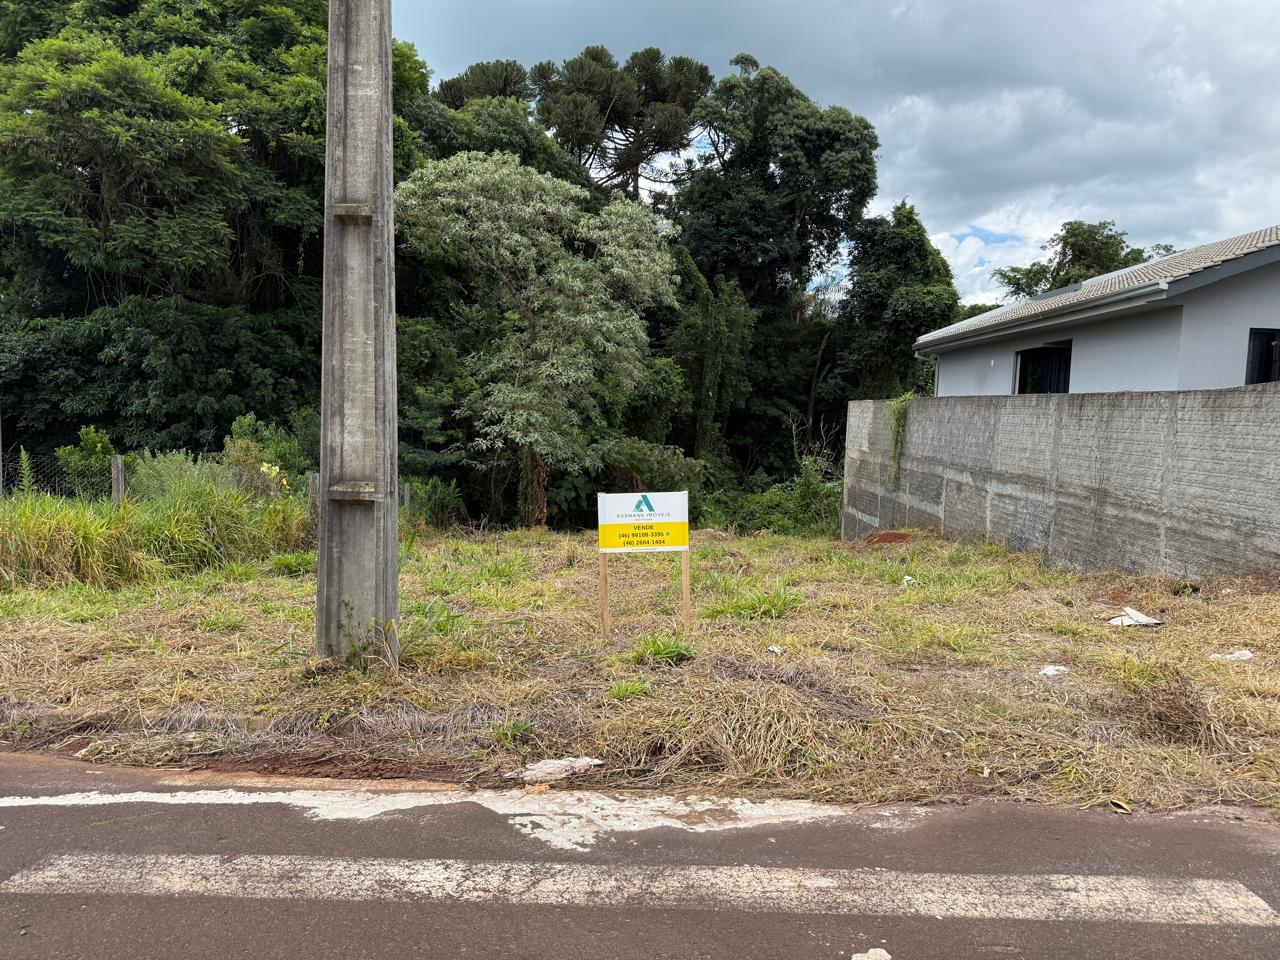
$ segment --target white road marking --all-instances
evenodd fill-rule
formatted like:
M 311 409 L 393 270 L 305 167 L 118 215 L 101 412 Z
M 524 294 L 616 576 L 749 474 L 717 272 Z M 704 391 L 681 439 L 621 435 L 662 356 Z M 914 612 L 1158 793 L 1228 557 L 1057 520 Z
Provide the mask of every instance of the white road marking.
M 128 855 L 91 853 L 56 855 L 0 884 L 0 893 L 222 898 L 321 901 L 445 902 L 617 908 L 705 909 L 756 912 L 1045 921 L 1120 922 L 1150 924 L 1280 926 L 1280 914 L 1240 883 L 1221 880 L 1069 875 L 975 875 L 901 872 L 869 869 L 831 870 L 745 866 L 620 866 L 533 862 L 477 862 L 450 860 L 392 860 L 273 856 Z
M 242 805 L 281 804 L 304 810 L 308 816 L 320 820 L 363 820 L 391 812 L 468 803 L 477 804 L 508 818 L 516 829 L 557 849 L 585 851 L 604 835 L 669 828 L 698 833 L 809 822 L 839 817 L 868 818 L 868 812 L 798 801 L 753 801 L 742 799 L 675 798 L 666 796 L 612 796 L 591 792 L 556 792 L 532 795 L 521 791 L 480 791 L 442 790 L 421 792 L 335 789 L 270 790 L 203 789 L 199 790 L 113 793 L 96 791 L 42 796 L 0 796 L 0 808 L 97 806 L 121 804 L 202 805 Z M 903 819 L 918 823 L 927 813 L 901 813 Z

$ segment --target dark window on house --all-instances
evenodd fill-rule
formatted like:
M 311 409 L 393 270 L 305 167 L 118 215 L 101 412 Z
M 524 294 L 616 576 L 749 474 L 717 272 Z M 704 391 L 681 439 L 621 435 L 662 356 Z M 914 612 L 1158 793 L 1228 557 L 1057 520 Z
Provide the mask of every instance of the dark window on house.
M 1249 357 L 1246 384 L 1254 384 L 1280 382 L 1280 329 L 1255 329 L 1250 334 Z
M 1072 351 L 1071 341 L 1065 341 L 1018 352 L 1017 377 L 1017 394 L 1049 394 L 1068 393 L 1070 388 L 1071 357 Z

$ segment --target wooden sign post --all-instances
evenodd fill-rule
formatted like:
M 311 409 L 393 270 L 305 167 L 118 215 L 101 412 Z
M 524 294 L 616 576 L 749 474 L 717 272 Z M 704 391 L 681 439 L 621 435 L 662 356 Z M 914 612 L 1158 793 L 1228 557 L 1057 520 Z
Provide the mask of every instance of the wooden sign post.
M 612 494 L 598 494 L 600 566 L 600 620 L 603 637 L 608 638 L 611 632 L 608 555 L 618 553 L 680 553 L 682 576 L 682 621 L 686 632 L 692 628 L 692 611 L 688 496 L 687 492 Z

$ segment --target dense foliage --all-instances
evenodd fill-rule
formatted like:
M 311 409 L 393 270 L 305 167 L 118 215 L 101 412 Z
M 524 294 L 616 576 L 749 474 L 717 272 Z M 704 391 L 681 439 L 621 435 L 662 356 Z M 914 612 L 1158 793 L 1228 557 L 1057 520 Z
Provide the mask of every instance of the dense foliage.
M 466 369 L 473 388 L 459 400 L 472 426 L 470 448 L 505 472 L 518 463 L 524 522 L 542 526 L 548 520 L 547 491 L 550 470 L 577 471 L 600 463 L 595 446 L 608 404 L 624 403 L 644 378 L 647 344 L 642 310 L 673 297 L 673 264 L 657 222 L 644 206 L 618 198 L 594 214 L 587 209 L 588 192 L 525 166 L 508 154 L 463 153 L 447 160 L 427 162 L 398 191 L 398 209 L 407 245 L 425 256 L 450 258 L 472 281 L 462 293 L 471 319 L 489 330 L 486 347 L 467 358 Z
M 836 347 L 836 401 L 852 396 L 895 396 L 915 386 L 928 387 L 919 382 L 920 369 L 912 345 L 919 337 L 954 321 L 959 303 L 949 265 L 929 240 L 926 232 L 913 207 L 904 202 L 895 207 L 891 216 L 866 219 L 853 232 L 854 258 L 858 267 L 843 305 L 842 340 Z
M 397 288 L 402 472 L 430 494 L 432 514 L 572 524 L 589 518 L 597 488 L 677 486 L 706 491 L 769 491 L 798 472 L 802 458 L 837 443 L 848 399 L 897 393 L 922 379 L 910 345 L 919 334 L 951 321 L 957 304 L 950 274 L 912 208 L 902 204 L 887 218 L 864 217 L 876 189 L 877 136 L 869 121 L 840 106 L 820 106 L 779 72 L 742 55 L 718 82 L 704 63 L 648 48 L 621 59 L 599 46 L 561 63 L 482 62 L 435 86 L 413 47 L 396 43 L 394 81 L 400 241 Z M 73 445 L 87 423 L 118 450 L 213 450 L 248 443 L 291 475 L 314 465 L 319 362 L 326 4 L 323 0 L 71 0 L 37 5 L 0 0 L 0 391 L 6 436 L 38 451 Z

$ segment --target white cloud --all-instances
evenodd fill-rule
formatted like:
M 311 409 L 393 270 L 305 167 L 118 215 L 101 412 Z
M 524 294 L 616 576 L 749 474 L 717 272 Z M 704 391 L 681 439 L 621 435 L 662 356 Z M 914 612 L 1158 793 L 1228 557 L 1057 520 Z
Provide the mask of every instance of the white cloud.
M 743 49 L 791 76 L 801 88 L 822 102 L 842 104 L 871 118 L 881 135 L 881 191 L 872 212 L 885 213 L 902 197 L 911 199 L 951 263 L 967 301 L 988 301 L 999 294 L 989 275 L 994 267 L 1030 262 L 1064 219 L 1113 219 L 1141 246 L 1163 241 L 1186 247 L 1280 221 L 1280 99 L 1274 95 L 1280 68 L 1280 3 L 1261 0 L 970 0 L 792 0 L 783 8 L 773 0 L 650 0 L 643 18 L 601 0 L 474 0 L 468 5 L 433 1 L 397 6 L 397 28 L 445 76 L 476 60 L 512 57 L 526 62 L 570 56 L 589 43 L 604 43 L 620 56 L 650 44 L 703 59 L 720 74 Z

